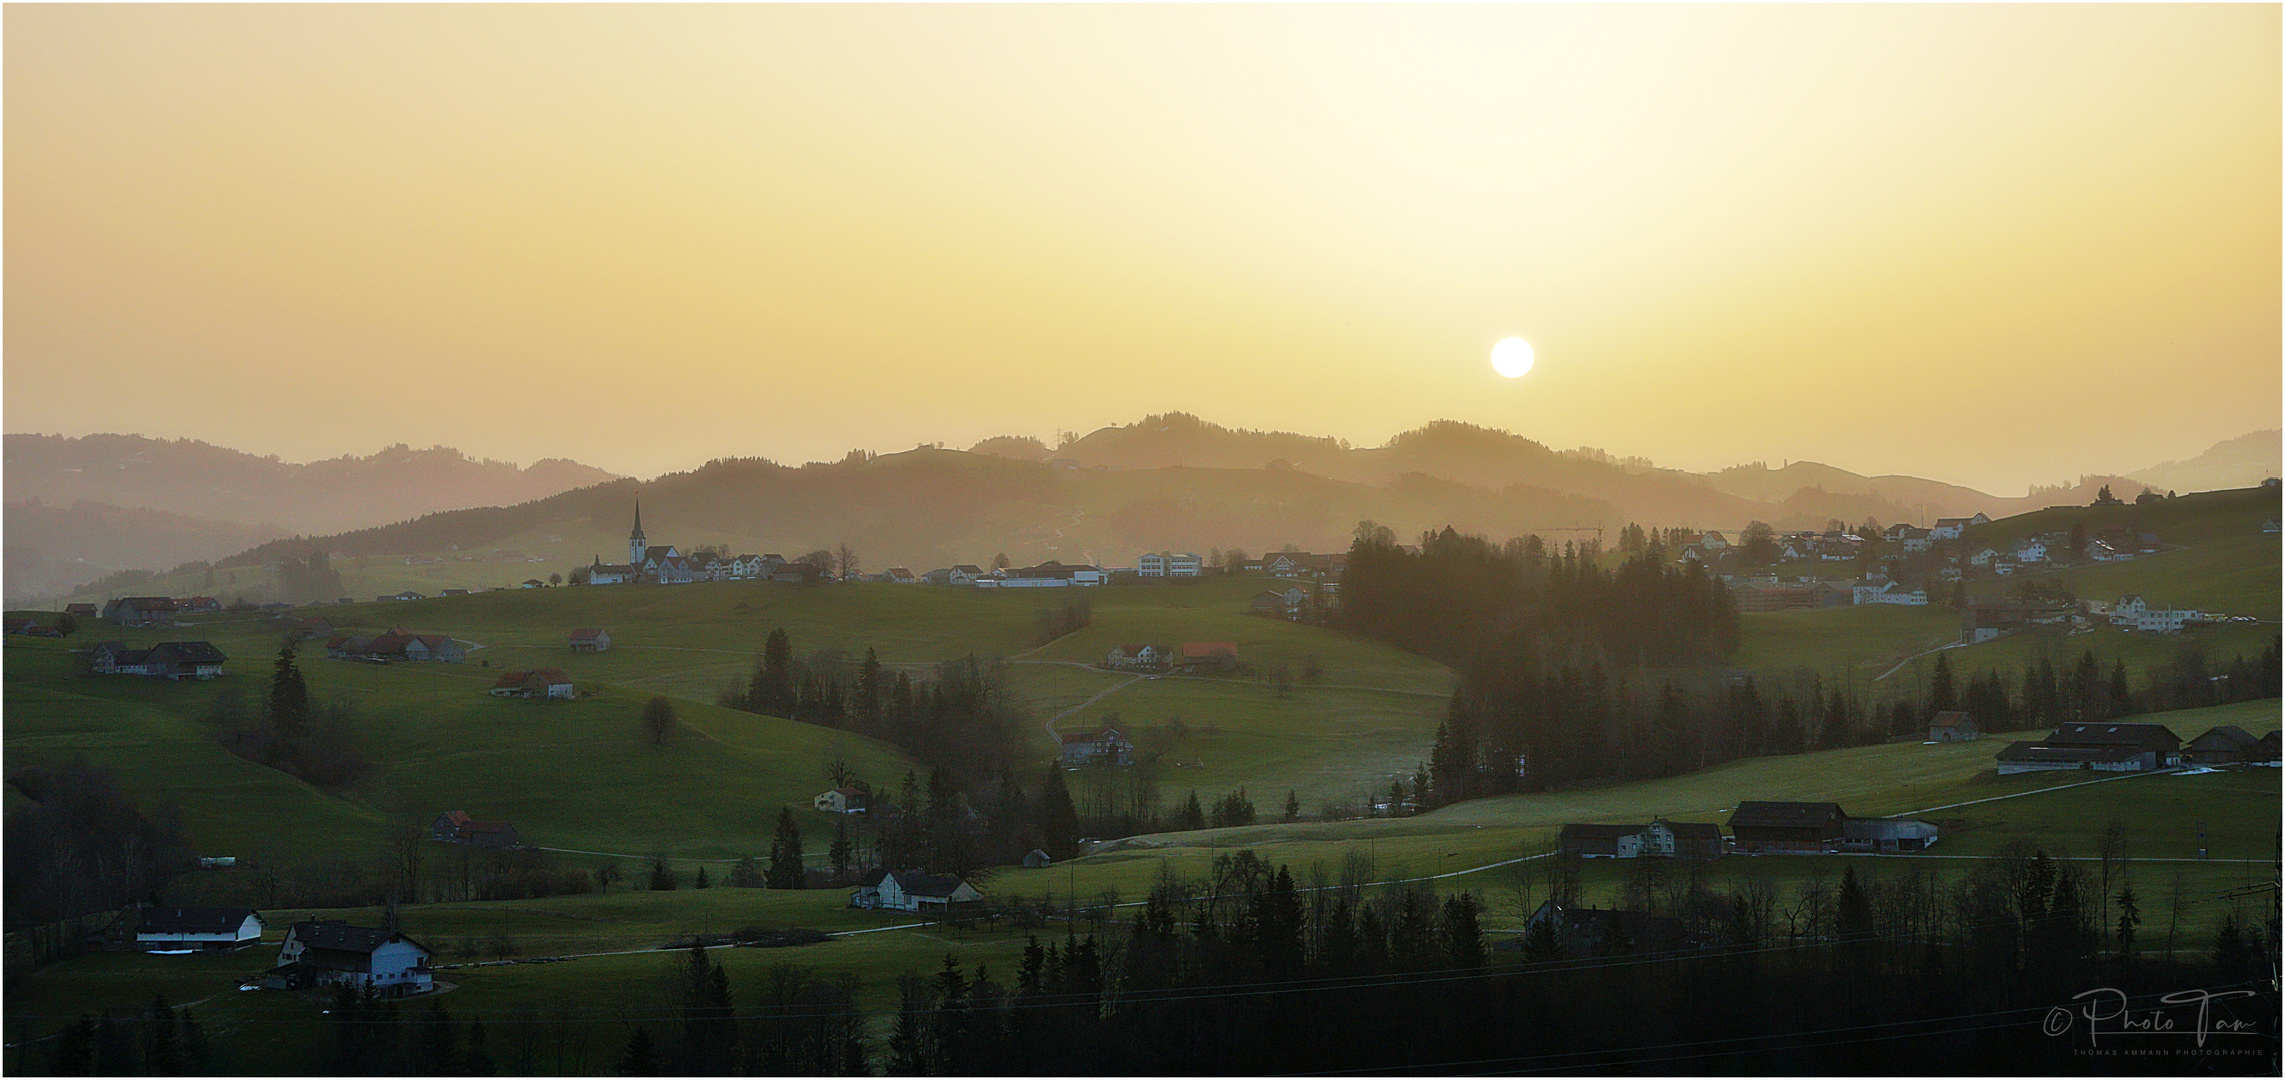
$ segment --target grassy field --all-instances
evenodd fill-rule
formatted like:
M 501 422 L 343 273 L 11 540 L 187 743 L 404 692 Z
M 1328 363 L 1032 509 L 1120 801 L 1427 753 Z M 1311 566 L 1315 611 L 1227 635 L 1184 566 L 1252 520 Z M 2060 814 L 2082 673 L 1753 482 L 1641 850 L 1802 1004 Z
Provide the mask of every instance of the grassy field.
M 441 632 L 472 644 L 467 663 L 374 665 L 326 659 L 308 645 L 301 663 L 315 697 L 353 703 L 359 747 L 380 767 L 353 791 L 330 796 L 221 752 L 201 720 L 226 689 L 259 699 L 279 636 L 268 623 L 245 615 L 198 616 L 172 628 L 88 627 L 74 642 L 8 639 L 9 751 L 17 763 L 38 764 L 81 754 L 117 769 L 132 795 L 183 801 L 204 851 L 226 855 L 265 845 L 327 849 L 344 830 L 375 837 L 392 821 L 426 820 L 445 808 L 513 821 L 530 844 L 623 854 L 721 860 L 763 850 L 779 806 L 806 807 L 836 759 L 878 784 L 895 784 L 914 763 L 886 745 L 856 736 L 715 707 L 716 692 L 748 674 L 770 629 L 785 627 L 799 652 L 878 650 L 885 663 L 918 669 L 954 656 L 1022 654 L 1034 645 L 1038 611 L 1069 596 L 873 584 L 813 587 L 742 581 L 675 587 L 541 589 L 307 609 L 345 627 Z M 1039 713 L 1028 734 L 1042 764 L 1055 753 L 1044 722 L 1104 688 L 1102 708 L 1068 718 L 1067 731 L 1116 711 L 1124 722 L 1188 730 L 1167 740 L 1162 785 L 1172 799 L 1193 785 L 1206 797 L 1244 785 L 1265 805 L 1296 788 L 1310 805 L 1354 797 L 1415 766 L 1430 744 L 1450 675 L 1439 664 L 1329 630 L 1237 614 L 1259 582 L 1093 589 L 1095 625 L 1036 654 L 1074 659 L 1019 663 L 1015 685 Z M 1284 661 L 1295 677 L 1285 692 L 1256 676 L 1144 681 L 1087 667 L 1106 650 L 1086 641 L 1185 639 L 1237 640 L 1243 656 L 1265 668 Z M 136 645 L 189 636 L 209 638 L 233 658 L 229 677 L 200 685 L 75 675 L 92 640 L 115 637 Z M 572 703 L 495 699 L 484 693 L 500 670 L 560 666 L 587 695 Z M 658 747 L 640 739 L 635 716 L 651 693 L 675 698 L 683 734 Z M 587 624 L 611 630 L 614 648 L 598 655 L 569 650 L 569 631 Z M 238 797 L 246 782 L 292 787 L 286 802 Z M 803 809 L 799 817 L 821 848 L 832 823 Z M 1324 668 L 1316 683 L 1299 677 L 1308 656 Z
M 2112 820 L 2127 829 L 2128 872 L 2144 899 L 2146 946 L 2159 948 L 2160 926 L 2173 922 L 2184 948 L 2203 949 L 2240 888 L 2276 875 L 2278 770 L 2257 768 L 2102 779 L 2071 772 L 1998 777 L 1990 765 L 2005 735 L 1974 743 L 1886 745 L 1736 762 L 1686 777 L 1475 801 L 1408 818 L 1278 824 L 1136 838 L 1045 870 L 1003 869 L 985 884 L 994 896 L 1139 899 L 1162 874 L 1203 875 L 1215 857 L 1245 848 L 1292 867 L 1303 885 L 1336 881 L 1346 860 L 1361 859 L 1369 881 L 1431 877 L 1438 890 L 1471 889 L 1488 899 L 1487 928 L 1508 934 L 1543 891 L 1534 860 L 1566 821 L 1723 820 L 1740 798 L 1835 800 L 1853 815 L 1917 814 L 1941 825 L 1944 839 L 1928 853 L 1902 856 L 1742 856 L 1657 869 L 1727 889 L 1758 878 L 1786 894 L 1854 865 L 1870 879 L 1922 871 L 1950 881 L 2011 840 L 2086 859 Z M 737 994 L 749 994 L 770 967 L 791 963 L 858 975 L 878 1032 L 899 972 L 935 970 L 946 954 L 1007 974 L 1028 935 L 1007 926 L 910 925 L 905 916 L 849 910 L 842 889 L 783 892 L 718 888 L 669 892 L 629 891 L 510 902 L 424 905 L 403 910 L 404 926 L 448 964 L 466 965 L 505 939 L 519 956 L 577 956 L 563 964 L 455 967 L 439 974 L 456 988 L 439 999 L 459 1016 L 482 1015 L 495 1029 L 494 1055 L 537 1053 L 530 1068 L 594 1071 L 626 1038 L 617 1015 L 660 1015 L 661 976 L 683 960 L 654 950 L 683 935 L 796 925 L 849 936 L 794 949 L 718 950 Z M 324 1041 L 316 1003 L 289 995 L 234 992 L 235 979 L 270 963 L 266 949 L 225 958 L 93 954 L 47 967 L 14 983 L 7 1023 L 10 1041 L 37 1037 L 81 1010 L 140 1007 L 155 990 L 195 1007 L 216 1042 L 243 1062 L 286 1062 Z M 2149 716 L 2189 738 L 2220 722 L 2264 732 L 2278 728 L 2278 705 L 2268 701 Z M 1614 904 L 1635 864 L 1597 862 L 1583 870 L 1588 902 Z M 292 919 L 313 914 L 375 924 L 380 910 L 270 911 L 273 943 Z M 501 1045 L 525 1030 L 545 1033 L 530 1046 L 509 1051 Z M 2198 860 L 2200 822 L 2208 860 Z
M 2126 594 L 2141 594 L 2153 607 L 2188 609 L 2232 615 L 2249 615 L 2275 623 L 2280 615 L 2280 534 L 2228 536 L 2194 546 L 2157 552 L 2123 562 L 2090 565 L 1973 582 L 1969 591 L 1976 599 L 1996 599 L 2024 580 L 2057 580 L 2078 597 L 2111 602 Z

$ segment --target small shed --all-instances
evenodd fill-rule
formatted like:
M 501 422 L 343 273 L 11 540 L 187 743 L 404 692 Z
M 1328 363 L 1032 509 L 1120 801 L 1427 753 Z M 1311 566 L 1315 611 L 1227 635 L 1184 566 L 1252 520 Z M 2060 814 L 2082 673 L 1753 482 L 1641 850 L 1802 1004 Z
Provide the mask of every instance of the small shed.
M 1022 866 L 1027 869 L 1039 869 L 1049 867 L 1053 860 L 1042 849 L 1033 849 L 1022 858 Z
M 1930 720 L 1928 742 L 1943 742 L 1975 741 L 1981 737 L 1980 727 L 1970 713 L 1954 710 L 1939 712 Z

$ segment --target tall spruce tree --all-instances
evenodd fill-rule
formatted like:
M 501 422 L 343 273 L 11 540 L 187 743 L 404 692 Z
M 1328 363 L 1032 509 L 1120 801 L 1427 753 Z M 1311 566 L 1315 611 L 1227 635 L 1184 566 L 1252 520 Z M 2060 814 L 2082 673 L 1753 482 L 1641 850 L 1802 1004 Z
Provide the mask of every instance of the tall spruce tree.
M 286 742 L 298 742 L 307 732 L 310 715 L 309 691 L 296 662 L 295 649 L 290 641 L 282 645 L 275 662 L 269 692 L 268 715 L 272 728 Z
M 1039 802 L 1039 823 L 1044 848 L 1057 859 L 1069 858 L 1076 851 L 1077 827 L 1076 811 L 1059 765 L 1050 765 Z
M 771 850 L 771 862 L 767 878 L 768 887 L 774 889 L 802 889 L 806 886 L 801 835 L 789 808 L 782 808 Z

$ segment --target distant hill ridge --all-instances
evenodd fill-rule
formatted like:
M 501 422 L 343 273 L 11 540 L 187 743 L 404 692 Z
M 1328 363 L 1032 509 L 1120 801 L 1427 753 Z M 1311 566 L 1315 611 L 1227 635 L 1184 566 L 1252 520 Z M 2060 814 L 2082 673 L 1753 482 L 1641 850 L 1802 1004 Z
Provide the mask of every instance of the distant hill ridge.
M 318 533 L 369 526 L 441 510 L 515 503 L 617 478 L 615 474 L 564 459 L 546 459 L 528 466 L 471 458 L 447 446 L 416 449 L 400 443 L 364 457 L 347 456 L 297 465 L 188 439 L 165 440 L 133 435 L 100 434 L 81 437 L 12 433 L 5 436 L 6 500 L 64 507 L 82 501 L 169 511 L 209 520 L 266 523 L 297 532 Z
M 372 454 L 293 464 L 188 439 L 165 440 L 133 435 L 101 434 L 82 437 L 11 433 L 5 437 L 7 587 L 10 598 L 56 595 L 119 569 L 162 570 L 245 551 L 249 544 L 296 533 L 323 534 L 399 521 L 442 510 L 518 503 L 617 478 L 611 473 L 564 459 L 548 459 L 526 466 L 467 457 L 453 448 L 394 445 Z
M 231 567 L 263 566 L 319 547 L 338 555 L 401 555 L 548 544 L 557 535 L 575 538 L 545 552 L 550 563 L 616 555 L 639 491 L 651 533 L 689 549 L 704 543 L 791 555 L 848 542 L 869 571 L 986 561 L 1002 551 L 1019 564 L 1050 558 L 1123 564 L 1140 550 L 1344 548 L 1357 521 L 1370 519 L 1406 535 L 1444 526 L 1501 537 L 1533 532 L 1566 541 L 1627 524 L 1735 529 L 1758 519 L 1782 529 L 1823 528 L 1829 520 L 1927 523 L 1981 512 L 2001 518 L 2057 504 L 2090 502 L 2101 485 L 2131 499 L 2143 486 L 2127 478 L 2095 476 L 2014 499 L 1912 476 L 1868 477 L 1818 463 L 1752 464 L 1701 475 L 1587 448 L 1560 451 L 1516 433 L 1450 421 L 1432 422 L 1365 449 L 1328 437 L 1222 427 L 1186 413 L 1167 413 L 1048 444 L 1029 436 L 995 436 L 964 452 L 934 448 L 788 466 L 757 458 L 724 458 L 640 484 L 570 462 L 542 462 L 530 468 L 471 460 L 453 450 L 393 447 L 373 456 L 292 466 L 187 440 L 172 443 L 128 436 L 8 438 L 9 498 L 128 489 L 212 512 L 208 498 L 309 537 L 260 545 L 221 561 Z M 350 513 L 335 502 L 326 512 L 361 522 L 345 529 L 306 525 L 314 511 L 264 513 L 248 492 L 299 491 L 308 503 L 362 498 Z M 445 495 L 428 499 L 320 494 L 361 476 L 381 485 L 432 476 Z

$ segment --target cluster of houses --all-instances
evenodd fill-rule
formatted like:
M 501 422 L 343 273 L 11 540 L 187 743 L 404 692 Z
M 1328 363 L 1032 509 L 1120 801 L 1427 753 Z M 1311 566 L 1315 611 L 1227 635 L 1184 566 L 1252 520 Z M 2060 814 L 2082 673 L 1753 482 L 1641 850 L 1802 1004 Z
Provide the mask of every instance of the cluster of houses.
M 2042 771 L 2146 772 L 2186 765 L 2268 764 L 2279 761 L 2280 740 L 2277 731 L 2259 738 L 2234 725 L 2216 726 L 2186 745 L 2165 725 L 2142 723 L 2074 722 L 2063 724 L 2043 740 L 2014 742 L 1997 755 L 1997 771 L 2002 775 Z
M 107 601 L 100 609 L 100 619 L 124 626 L 171 625 L 178 615 L 218 612 L 222 609 L 220 602 L 213 597 L 203 596 L 184 598 L 142 596 L 118 598 Z M 67 607 L 66 611 L 76 617 L 94 613 L 98 610 L 92 604 L 74 604 Z
M 385 633 L 374 635 L 347 633 L 334 633 L 327 637 L 325 646 L 328 657 L 384 662 L 394 661 L 458 663 L 464 661 L 467 649 L 461 642 L 443 634 L 408 632 L 401 628 L 392 628 Z M 307 621 L 323 623 L 321 619 Z
M 147 676 L 176 680 L 213 678 L 223 675 L 227 657 L 210 642 L 201 640 L 163 642 L 142 649 L 131 648 L 121 641 L 100 642 L 92 651 L 91 670 L 98 674 Z
M 1239 663 L 1238 645 L 1233 641 L 1191 641 L 1175 646 L 1144 643 L 1124 643 L 1113 645 L 1101 666 L 1115 670 L 1148 672 L 1221 673 L 1236 670 Z
M 353 926 L 342 920 L 304 920 L 290 924 L 273 968 L 245 981 L 247 986 L 279 989 L 342 986 L 387 997 L 404 997 L 432 990 L 431 950 L 399 931 Z M 131 924 L 134 948 L 151 953 L 233 953 L 258 946 L 267 927 L 259 912 L 247 907 L 142 907 L 122 913 Z
M 1659 816 L 1647 824 L 1566 824 L 1557 837 L 1561 851 L 1584 858 L 1661 858 L 1712 859 L 1731 853 L 1905 852 L 1922 850 L 1937 842 L 1939 827 L 1916 819 L 1851 817 L 1835 802 L 1742 801 L 1726 822 L 1731 834 L 1726 838 L 1717 824 L 1674 822 Z

